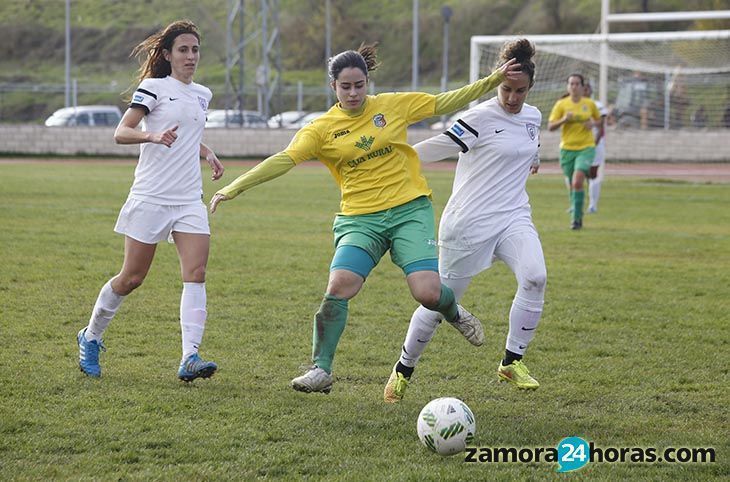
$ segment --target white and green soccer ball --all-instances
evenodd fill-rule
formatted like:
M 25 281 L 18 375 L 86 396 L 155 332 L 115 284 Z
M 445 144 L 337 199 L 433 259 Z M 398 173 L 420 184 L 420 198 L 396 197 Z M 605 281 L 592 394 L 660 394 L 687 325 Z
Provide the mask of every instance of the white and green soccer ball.
M 474 415 L 467 405 L 459 399 L 447 397 L 433 399 L 421 410 L 417 422 L 417 430 L 420 441 L 430 450 L 442 456 L 448 456 L 463 452 L 467 446 L 472 445 L 476 428 Z

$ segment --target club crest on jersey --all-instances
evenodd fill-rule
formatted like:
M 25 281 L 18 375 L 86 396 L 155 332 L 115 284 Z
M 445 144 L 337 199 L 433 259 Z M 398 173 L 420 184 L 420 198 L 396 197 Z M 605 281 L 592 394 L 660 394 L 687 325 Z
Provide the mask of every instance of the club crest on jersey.
M 527 123 L 526 125 L 526 129 L 529 136 L 531 140 L 535 140 L 536 134 L 537 136 L 537 131 L 538 129 L 536 125 L 531 123 Z
M 387 122 L 384 115 L 385 114 L 379 113 L 373 117 L 373 122 L 376 127 L 381 128 L 385 127 L 387 123 Z
M 366 136 L 361 136 L 360 141 L 355 143 L 355 146 L 366 151 L 369 151 L 374 141 L 374 137 L 370 136 L 369 138 L 364 137 Z
M 201 108 L 203 111 L 207 111 L 208 103 L 206 99 L 202 97 L 198 96 L 197 98 L 201 107 Z

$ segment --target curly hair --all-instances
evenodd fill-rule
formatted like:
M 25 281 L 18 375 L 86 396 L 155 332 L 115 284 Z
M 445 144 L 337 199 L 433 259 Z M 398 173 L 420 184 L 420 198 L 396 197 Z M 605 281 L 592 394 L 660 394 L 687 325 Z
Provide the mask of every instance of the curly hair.
M 535 65 L 531 58 L 536 54 L 535 47 L 528 39 L 524 38 L 506 42 L 501 48 L 497 65 L 499 67 L 508 61 L 513 58 L 521 65 L 521 71 L 528 75 L 530 88 L 534 85 L 535 71 Z

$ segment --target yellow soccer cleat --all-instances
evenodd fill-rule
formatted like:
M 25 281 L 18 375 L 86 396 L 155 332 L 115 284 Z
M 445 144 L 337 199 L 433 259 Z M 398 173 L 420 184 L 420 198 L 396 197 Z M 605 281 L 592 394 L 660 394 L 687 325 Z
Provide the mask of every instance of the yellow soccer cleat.
M 498 378 L 500 382 L 509 382 L 521 389 L 537 389 L 539 386 L 539 382 L 529 375 L 529 371 L 525 365 L 521 360 L 515 360 L 510 364 L 504 367 L 501 362 L 497 371 Z
M 406 389 L 409 383 L 409 381 L 402 373 L 398 372 L 394 368 L 386 385 L 384 391 L 384 401 L 387 403 L 397 403 L 402 400 Z

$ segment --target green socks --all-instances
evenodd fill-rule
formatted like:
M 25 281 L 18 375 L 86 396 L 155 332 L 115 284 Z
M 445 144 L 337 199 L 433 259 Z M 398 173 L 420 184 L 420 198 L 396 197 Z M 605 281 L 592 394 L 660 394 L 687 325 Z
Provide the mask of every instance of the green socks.
M 329 295 L 325 295 L 319 309 L 314 318 L 313 335 L 313 347 L 312 358 L 315 365 L 329 373 L 332 371 L 332 364 L 337 345 L 344 330 L 348 314 L 348 300 L 339 298 Z
M 427 309 L 441 313 L 447 321 L 455 321 L 458 316 L 458 312 L 457 303 L 453 292 L 450 288 L 443 284 L 441 284 L 441 288 L 440 297 L 437 304 L 434 306 L 425 306 Z
M 573 211 L 572 215 L 572 219 L 576 221 L 581 221 L 582 219 L 585 191 L 571 191 L 571 196 Z

